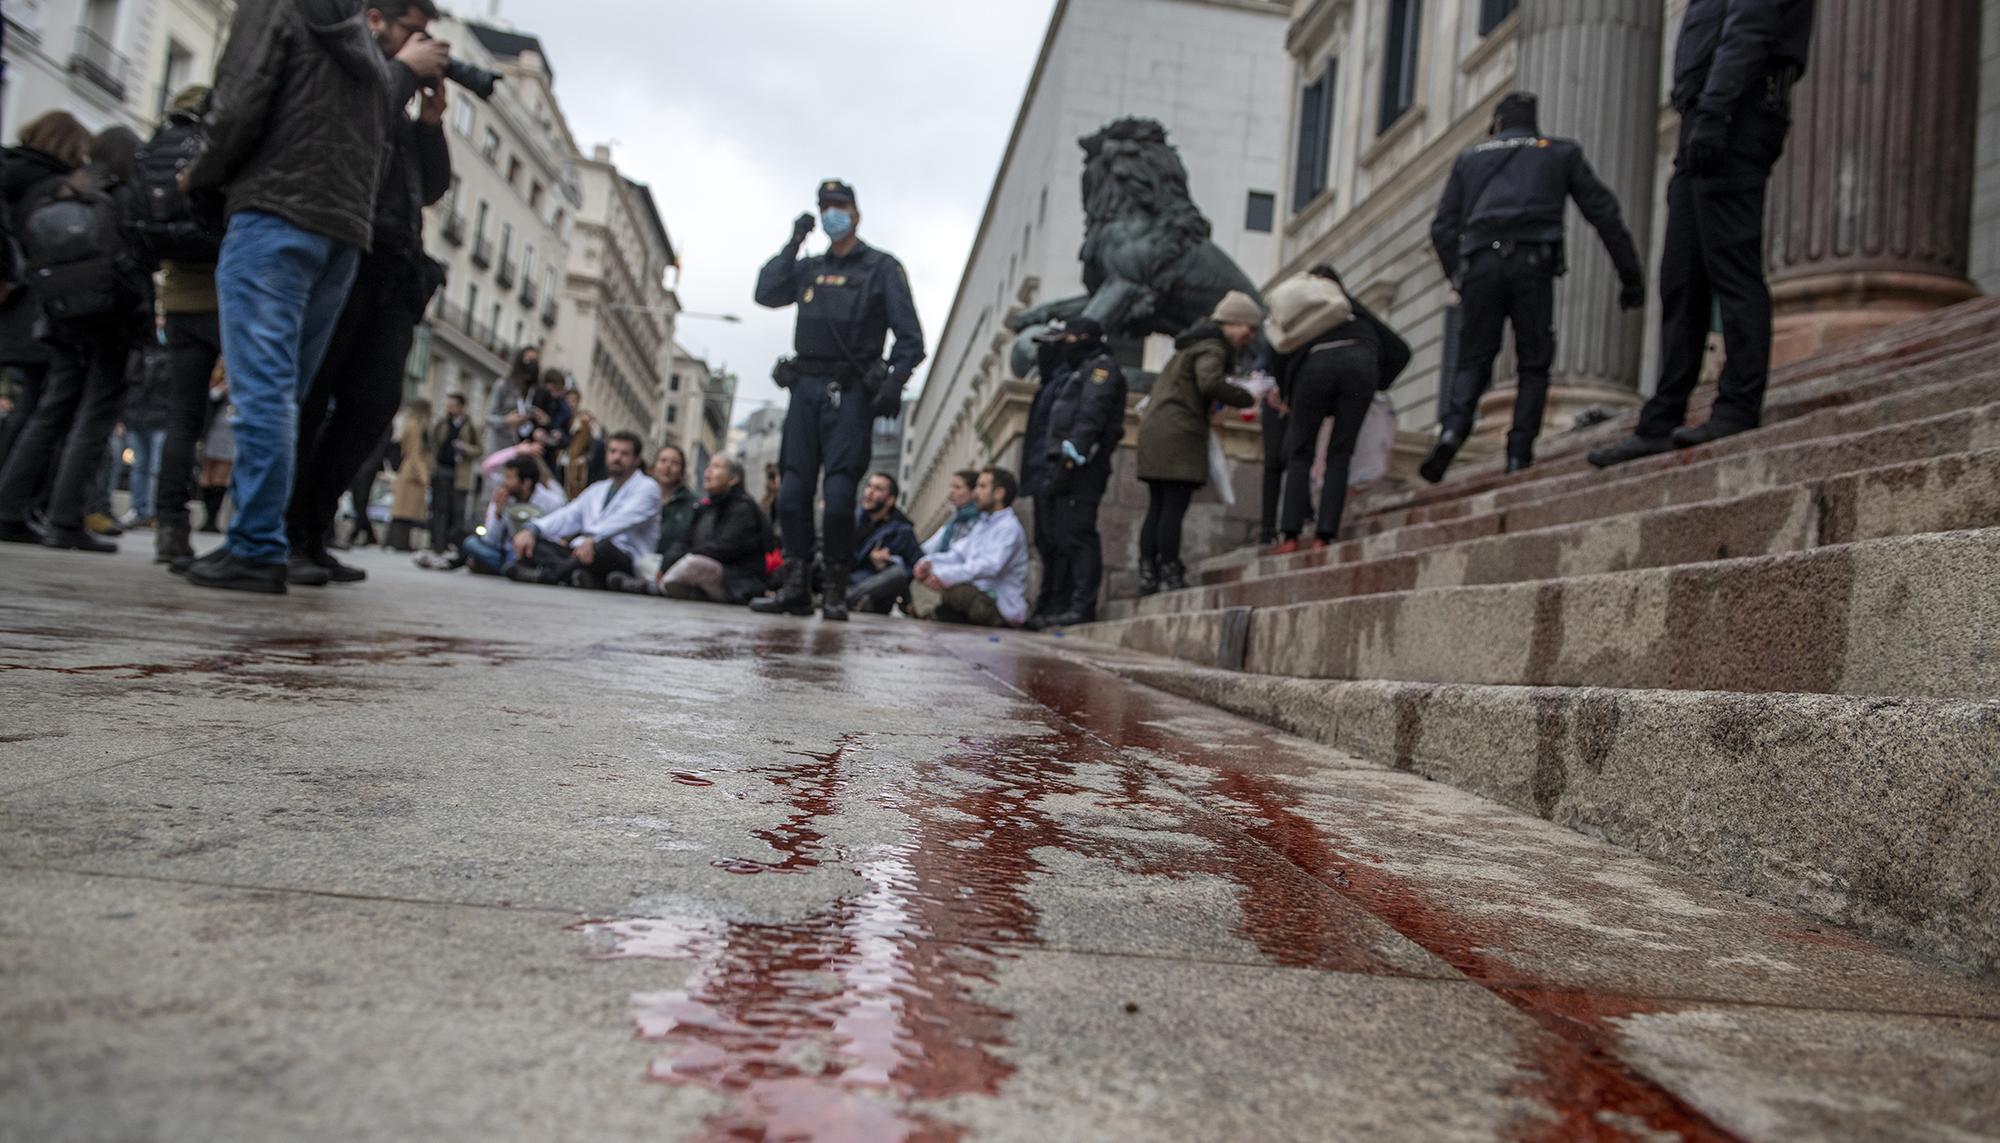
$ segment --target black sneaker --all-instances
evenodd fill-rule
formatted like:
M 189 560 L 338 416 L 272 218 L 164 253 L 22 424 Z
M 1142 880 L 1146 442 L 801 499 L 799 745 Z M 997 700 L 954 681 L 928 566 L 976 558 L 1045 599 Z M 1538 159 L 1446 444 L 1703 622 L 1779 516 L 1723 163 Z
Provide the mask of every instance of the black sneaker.
M 294 553 L 290 557 L 286 566 L 286 582 L 292 585 L 315 587 L 323 587 L 331 582 L 331 572 L 302 554 Z
M 1703 425 L 1684 427 L 1673 432 L 1670 439 L 1675 448 L 1688 448 L 1695 447 L 1748 431 L 1748 427 L 1716 422 L 1712 419 Z
M 0 521 L 0 542 L 24 544 L 41 544 L 43 536 L 24 521 Z
M 1674 447 L 1673 441 L 1667 438 L 1648 438 L 1634 434 L 1615 444 L 1589 453 L 1587 459 L 1593 467 L 1606 468 L 1647 457 L 1671 452 Z
M 118 545 L 98 537 L 87 530 L 52 527 L 41 542 L 47 548 L 109 554 L 118 552 Z
M 287 593 L 287 564 L 253 564 L 229 553 L 224 549 L 192 562 L 185 573 L 190 584 L 206 588 L 280 595 Z
M 301 553 L 303 557 L 329 573 L 330 582 L 338 584 L 365 582 L 368 573 L 363 569 L 342 563 L 323 548 L 314 549 L 308 548 Z

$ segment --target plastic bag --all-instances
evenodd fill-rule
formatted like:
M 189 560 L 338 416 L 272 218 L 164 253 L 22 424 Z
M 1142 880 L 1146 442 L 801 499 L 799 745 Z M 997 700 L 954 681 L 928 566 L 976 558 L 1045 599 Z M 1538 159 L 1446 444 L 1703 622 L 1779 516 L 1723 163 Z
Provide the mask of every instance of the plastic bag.
M 1350 464 L 1348 487 L 1352 489 L 1380 480 L 1387 475 L 1393 455 L 1397 424 L 1394 407 L 1387 394 L 1378 392 L 1373 399 L 1358 437 Z M 1317 495 L 1325 483 L 1326 460 L 1334 425 L 1329 417 L 1321 426 L 1310 484 Z
M 1208 433 L 1208 457 L 1210 482 L 1216 486 L 1218 498 L 1224 505 L 1233 507 L 1236 503 L 1233 482 L 1233 474 L 1220 435 L 1212 429 Z

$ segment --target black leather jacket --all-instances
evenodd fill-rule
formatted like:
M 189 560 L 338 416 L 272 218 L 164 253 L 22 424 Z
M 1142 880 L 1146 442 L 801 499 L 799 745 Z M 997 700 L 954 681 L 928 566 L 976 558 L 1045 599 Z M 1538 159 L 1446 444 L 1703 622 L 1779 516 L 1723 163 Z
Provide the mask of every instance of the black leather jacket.
M 207 151 L 190 169 L 191 189 L 224 191 L 229 214 L 247 210 L 274 214 L 307 231 L 365 251 L 374 237 L 374 209 L 387 161 L 393 115 L 388 64 L 365 21 L 363 0 L 262 0 L 238 6 L 206 119 Z

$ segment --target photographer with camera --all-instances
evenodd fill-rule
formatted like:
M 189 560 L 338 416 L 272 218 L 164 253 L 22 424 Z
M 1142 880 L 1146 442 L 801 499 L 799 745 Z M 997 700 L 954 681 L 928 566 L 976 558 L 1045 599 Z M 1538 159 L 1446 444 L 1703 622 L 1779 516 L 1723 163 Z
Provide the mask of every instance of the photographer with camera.
M 359 261 L 354 287 L 336 325 L 325 356 L 301 402 L 298 421 L 297 471 L 286 521 L 290 545 L 288 579 L 298 585 L 360 581 L 366 573 L 334 559 L 326 543 L 341 497 L 393 419 L 401 401 L 404 370 L 416 326 L 444 279 L 443 267 L 422 253 L 423 208 L 442 199 L 451 186 L 451 164 L 443 124 L 448 99 L 444 82 L 451 44 L 431 38 L 426 29 L 437 13 L 430 0 L 374 0 L 366 11 L 367 24 L 388 61 L 391 96 L 399 110 L 418 98 L 417 116 L 396 112 L 383 184 L 374 204 L 372 247 Z M 432 487 L 446 521 L 455 522 L 464 510 L 450 511 L 455 487 L 448 477 Z M 478 442 L 477 432 L 465 424 L 463 434 L 472 452 L 453 467 L 469 475 Z M 446 535 L 433 535 L 433 549 L 441 552 Z
M 783 477 L 777 507 L 784 559 L 778 594 L 751 604 L 757 612 L 808 615 L 812 609 L 809 563 L 816 548 L 811 506 L 824 469 L 822 553 L 823 617 L 844 622 L 849 615 L 842 588 L 848 583 L 854 542 L 856 490 L 871 455 L 873 419 L 898 415 L 902 387 L 925 356 L 922 332 L 903 266 L 891 255 L 862 244 L 856 235 L 861 215 L 852 186 L 830 179 L 819 186 L 820 220 L 832 242 L 826 254 L 801 258 L 797 254 L 816 222 L 810 213 L 796 219 L 790 243 L 761 270 L 754 300 L 769 309 L 798 305 L 794 358 L 780 362 L 773 378 L 792 393 L 779 450 Z M 886 362 L 882 352 L 889 332 L 896 338 Z

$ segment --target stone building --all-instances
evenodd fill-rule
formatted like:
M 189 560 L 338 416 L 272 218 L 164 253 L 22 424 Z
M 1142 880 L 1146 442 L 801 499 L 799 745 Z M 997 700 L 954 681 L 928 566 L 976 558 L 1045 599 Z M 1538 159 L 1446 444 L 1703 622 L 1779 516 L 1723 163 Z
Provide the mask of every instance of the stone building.
M 1014 336 L 1002 325 L 1009 314 L 1045 300 L 1083 292 L 1078 254 L 1085 226 L 1079 186 L 1084 157 L 1077 140 L 1124 116 L 1150 117 L 1162 123 L 1187 167 L 1193 199 L 1213 224 L 1215 241 L 1255 280 L 1263 281 L 1276 266 L 1275 212 L 1284 171 L 1282 108 L 1288 71 L 1283 42 L 1289 5 L 1272 0 L 1062 0 L 1056 6 L 949 317 L 935 342 L 922 392 L 906 405 L 902 426 L 904 506 L 923 532 L 941 524 L 948 514 L 945 496 L 952 471 L 992 462 L 1018 466 L 1022 427 L 1033 384 L 1012 379 L 1006 354 Z M 1144 495 L 1127 474 L 1112 496 L 1144 503 Z M 1197 530 L 1216 522 L 1206 500 L 1190 522 Z M 1123 541 L 1107 537 L 1107 561 L 1130 562 L 1111 550 Z M 1149 365 L 1166 356 L 1157 345 L 1148 349 Z M 1232 524 L 1235 541 L 1248 534 Z
M 777 464 L 780 454 L 786 409 L 782 405 L 766 404 L 752 410 L 730 435 L 729 452 L 745 467 L 745 488 L 748 493 L 761 501 L 768 491 L 766 467 Z
M 701 357 L 675 342 L 668 373 L 667 392 L 658 427 L 649 440 L 681 447 L 687 456 L 691 480 L 697 480 L 711 458 L 726 449 L 734 397 L 735 376 L 725 369 L 714 369 Z
M 1664 222 L 1663 199 L 1679 122 L 1665 99 L 1683 0 L 1297 0 L 1287 40 L 1293 79 L 1280 275 L 1328 260 L 1413 343 L 1416 359 L 1392 393 L 1403 429 L 1428 431 L 1438 421 L 1439 379 L 1452 365 L 1457 313 L 1428 241 L 1428 225 L 1454 156 L 1483 136 L 1498 98 L 1517 88 L 1540 95 L 1543 131 L 1577 139 L 1620 201 L 1656 272 Z M 1771 185 L 1768 224 L 1780 361 L 1977 292 L 1970 278 L 2000 272 L 2000 237 L 1974 234 L 1975 211 L 1985 235 L 2000 212 L 2000 123 L 1993 114 L 2000 60 L 2000 4 L 1820 0 L 1811 68 L 1794 96 L 1795 129 Z M 1558 284 L 1558 340 L 1548 424 L 1561 431 L 1585 408 L 1625 409 L 1638 404 L 1656 385 L 1658 297 L 1643 315 L 1619 312 L 1615 273 L 1595 236 L 1572 208 L 1568 275 Z M 1512 400 L 1510 353 L 1483 410 L 1482 429 L 1497 431 Z M 1406 456 L 1423 447 L 1419 439 L 1405 439 Z
M 209 83 L 235 8 L 235 0 L 6 0 L 5 86 L 0 95 L 0 118 L 10 140 L 21 125 L 49 110 L 67 110 L 95 131 L 121 124 L 149 136 L 175 92 L 193 83 Z
M 577 367 L 557 333 L 557 287 L 583 200 L 572 137 L 554 92 L 554 72 L 535 36 L 492 26 L 446 19 L 433 22 L 433 34 L 452 43 L 454 57 L 505 76 L 487 100 L 453 84 L 445 127 L 455 176 L 450 194 L 426 212 L 426 250 L 446 266 L 447 279 L 422 327 L 410 360 L 408 393 L 427 395 L 436 405 L 449 392 L 463 392 L 475 411 L 483 409 L 493 383 L 506 374 L 518 349 L 539 346 L 545 366 Z
M 606 431 L 632 430 L 651 442 L 659 440 L 671 394 L 667 383 L 679 302 L 666 277 L 678 266 L 674 248 L 648 187 L 619 173 L 608 146 L 598 145 L 587 159 L 576 160 L 583 199 L 563 281 L 558 339 L 586 406 Z

